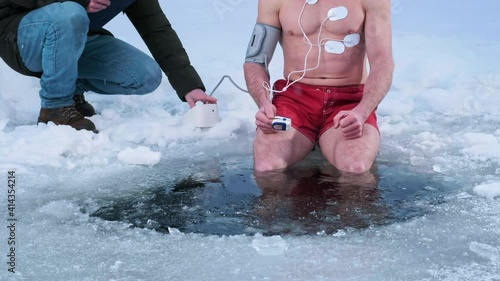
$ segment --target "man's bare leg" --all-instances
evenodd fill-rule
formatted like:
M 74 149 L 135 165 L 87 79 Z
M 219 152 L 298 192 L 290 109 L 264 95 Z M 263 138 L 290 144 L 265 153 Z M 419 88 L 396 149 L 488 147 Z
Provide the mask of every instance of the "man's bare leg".
M 360 138 L 352 139 L 345 139 L 340 129 L 329 128 L 320 138 L 319 143 L 323 154 L 328 161 L 341 171 L 358 174 L 367 172 L 372 167 L 379 149 L 380 139 L 379 132 L 372 126 L 364 123 L 363 134 Z
M 254 168 L 255 172 L 266 172 L 276 170 L 283 169 L 305 158 L 312 150 L 314 146 L 313 142 L 305 136 L 292 128 L 290 131 L 284 132 L 277 132 L 273 134 L 265 134 L 258 128 L 254 142 Z

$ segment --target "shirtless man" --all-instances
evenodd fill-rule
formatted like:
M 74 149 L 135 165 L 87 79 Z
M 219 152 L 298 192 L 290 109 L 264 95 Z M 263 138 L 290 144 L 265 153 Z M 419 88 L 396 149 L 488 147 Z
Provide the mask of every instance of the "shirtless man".
M 372 166 L 379 148 L 380 140 L 375 111 L 377 107 L 387 93 L 392 82 L 393 68 L 390 0 L 259 0 L 257 23 L 248 49 L 244 68 L 246 81 L 249 91 L 259 108 L 256 117 L 257 130 L 254 145 L 254 167 L 256 173 L 283 169 L 305 158 L 317 143 L 325 158 L 340 171 L 359 174 L 367 172 Z M 269 76 L 267 65 L 271 59 L 278 40 L 282 46 L 284 58 L 284 77 L 289 79 L 276 81 L 270 98 Z M 292 128 L 287 131 L 276 131 L 271 127 L 274 116 L 284 116 L 292 119 Z M 370 67 L 368 72 L 367 61 Z

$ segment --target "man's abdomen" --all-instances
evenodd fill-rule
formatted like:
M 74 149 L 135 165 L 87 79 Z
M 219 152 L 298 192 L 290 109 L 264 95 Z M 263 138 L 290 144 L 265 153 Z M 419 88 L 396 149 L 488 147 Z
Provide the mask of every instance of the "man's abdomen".
M 298 79 L 303 83 L 314 85 L 336 86 L 340 86 L 358 84 L 363 84 L 366 79 L 367 73 L 365 59 L 365 52 L 364 48 L 354 48 L 347 50 L 342 54 L 331 54 L 326 52 L 322 49 L 321 57 L 318 65 L 318 47 L 313 47 L 307 58 L 307 69 L 304 74 L 305 65 L 304 64 L 308 48 L 289 48 L 290 51 L 284 48 L 284 78 L 287 79 L 289 77 L 292 82 Z

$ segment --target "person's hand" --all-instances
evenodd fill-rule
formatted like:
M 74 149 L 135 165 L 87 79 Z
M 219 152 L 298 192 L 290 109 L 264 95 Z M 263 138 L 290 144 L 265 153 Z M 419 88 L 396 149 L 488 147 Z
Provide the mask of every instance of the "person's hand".
M 191 109 L 195 106 L 196 102 L 200 101 L 206 104 L 207 103 L 214 104 L 212 103 L 217 103 L 217 99 L 213 97 L 206 94 L 203 90 L 199 89 L 196 89 L 186 94 L 185 98 Z
M 262 104 L 255 116 L 256 120 L 256 124 L 257 128 L 261 130 L 263 133 L 267 134 L 276 133 L 276 132 L 272 127 L 272 122 L 276 114 L 276 107 L 270 102 L 269 102 Z
M 87 7 L 86 11 L 89 13 L 93 13 L 98 12 L 105 9 L 110 5 L 111 5 L 111 1 L 109 0 L 90 0 L 90 2 Z
M 345 139 L 355 139 L 361 137 L 363 132 L 363 127 L 364 121 L 361 113 L 352 110 L 348 111 L 341 111 L 335 116 L 333 120 L 334 124 L 334 128 L 336 129 L 340 128 L 342 132 Z

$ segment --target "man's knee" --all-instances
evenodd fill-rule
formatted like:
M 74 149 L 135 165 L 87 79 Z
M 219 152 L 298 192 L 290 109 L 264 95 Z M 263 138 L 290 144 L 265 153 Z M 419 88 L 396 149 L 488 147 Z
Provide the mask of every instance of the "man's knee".
M 85 24 L 87 28 L 89 24 L 89 18 L 87 12 L 83 6 L 75 2 L 71 1 L 65 1 L 67 2 L 57 3 L 54 10 L 53 8 L 54 13 L 53 18 L 54 16 L 54 21 L 65 23 L 71 25 L 71 26 L 81 24 Z
M 257 135 L 254 141 L 254 168 L 255 172 L 262 173 L 283 169 L 287 167 L 287 162 L 283 158 L 278 155 L 271 154 L 270 152 L 273 151 L 272 143 L 267 140 L 264 140 L 262 133 L 258 129 Z
M 369 163 L 366 161 L 348 161 L 350 162 L 346 162 L 335 165 L 337 169 L 343 172 L 351 173 L 356 174 L 362 174 L 368 172 L 373 164 L 374 163 Z
M 88 31 L 89 23 L 89 19 L 86 11 L 84 7 L 76 2 L 70 1 L 59 3 L 55 3 L 52 8 L 53 14 L 53 23 L 58 29 L 62 31 L 66 30 L 75 33 L 75 35 L 79 35 L 86 36 Z
M 150 93 L 157 89 L 161 83 L 162 79 L 162 71 L 158 64 L 153 60 L 148 63 L 144 63 L 140 73 L 138 73 L 142 76 L 138 79 L 139 84 L 134 94 L 142 95 Z
M 280 170 L 286 168 L 286 164 L 284 161 L 280 161 L 277 159 L 265 159 L 261 157 L 254 157 L 254 171 L 258 173 L 263 173 L 275 171 Z

